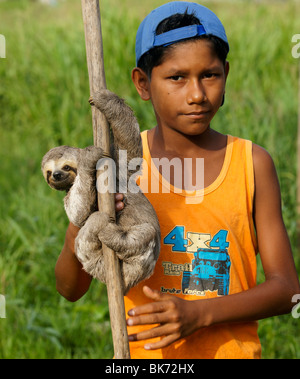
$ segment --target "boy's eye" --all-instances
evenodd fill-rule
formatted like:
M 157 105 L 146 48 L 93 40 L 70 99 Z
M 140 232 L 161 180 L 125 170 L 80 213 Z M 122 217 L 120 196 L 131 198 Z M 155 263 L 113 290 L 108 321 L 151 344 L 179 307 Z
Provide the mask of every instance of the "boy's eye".
M 202 76 L 207 79 L 214 78 L 218 76 L 218 74 L 209 72 L 207 73 L 206 73 Z
M 175 75 L 177 76 L 172 76 L 168 78 L 174 81 L 178 81 L 182 79 L 183 79 L 183 77 L 179 75 Z

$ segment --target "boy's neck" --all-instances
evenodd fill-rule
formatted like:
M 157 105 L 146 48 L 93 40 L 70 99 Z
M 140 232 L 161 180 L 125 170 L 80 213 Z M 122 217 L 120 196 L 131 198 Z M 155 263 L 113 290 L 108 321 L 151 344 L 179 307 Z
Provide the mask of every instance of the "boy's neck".
M 221 134 L 209 128 L 202 134 L 197 136 L 187 136 L 172 130 L 170 131 L 163 129 L 163 133 L 158 126 L 148 132 L 148 142 L 151 158 L 166 158 L 170 160 L 174 158 L 180 158 L 182 161 L 185 158 L 192 158 L 193 165 L 192 167 L 192 171 L 187 173 L 182 172 L 181 175 L 182 181 L 186 175 L 190 177 L 190 182 L 195 184 L 196 172 L 196 167 L 195 162 L 197 158 L 204 158 L 204 187 L 206 188 L 216 180 L 222 169 L 225 157 L 227 144 L 227 136 Z M 175 178 L 173 171 L 172 170 L 169 180 L 172 185 L 175 185 L 175 179 L 177 180 L 176 186 L 189 190 L 192 189 L 185 186 L 184 182 L 180 185 L 178 185 L 178 179 Z M 162 168 L 162 164 L 158 168 L 163 176 Z
M 206 156 L 211 151 L 223 149 L 226 145 L 227 137 L 209 127 L 205 132 L 199 135 L 191 136 L 180 133 L 178 131 L 170 129 L 162 129 L 157 126 L 148 132 L 148 139 L 150 151 L 153 158 L 169 157 L 190 158 L 202 156 Z

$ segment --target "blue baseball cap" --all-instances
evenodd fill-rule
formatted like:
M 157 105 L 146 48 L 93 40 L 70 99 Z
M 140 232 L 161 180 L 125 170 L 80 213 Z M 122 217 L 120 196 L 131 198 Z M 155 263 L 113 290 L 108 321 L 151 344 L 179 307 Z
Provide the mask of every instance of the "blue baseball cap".
M 173 1 L 159 7 L 152 11 L 141 23 L 137 32 L 136 39 L 136 64 L 145 53 L 157 46 L 167 46 L 185 39 L 203 35 L 212 35 L 220 38 L 229 46 L 225 30 L 219 18 L 209 9 L 199 4 L 185 1 Z M 162 21 L 171 16 L 177 14 L 183 14 L 187 11 L 188 14 L 192 14 L 199 19 L 201 25 L 195 25 L 178 28 L 156 36 L 156 30 L 158 26 Z

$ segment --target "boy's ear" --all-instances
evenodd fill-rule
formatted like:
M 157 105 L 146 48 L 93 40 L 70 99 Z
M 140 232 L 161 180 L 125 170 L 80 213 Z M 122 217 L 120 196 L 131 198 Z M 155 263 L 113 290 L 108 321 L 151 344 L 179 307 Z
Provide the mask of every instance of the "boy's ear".
M 150 100 L 150 81 L 146 73 L 141 69 L 137 67 L 135 67 L 132 71 L 132 80 L 142 100 L 146 101 Z
M 230 66 L 228 61 L 226 61 L 225 66 L 225 77 L 226 81 L 229 73 L 230 67 Z

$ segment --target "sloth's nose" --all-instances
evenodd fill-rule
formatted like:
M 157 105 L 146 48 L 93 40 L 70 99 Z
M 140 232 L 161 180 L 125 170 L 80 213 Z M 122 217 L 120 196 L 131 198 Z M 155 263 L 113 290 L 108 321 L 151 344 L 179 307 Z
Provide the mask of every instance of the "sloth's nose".
M 62 173 L 58 171 L 53 173 L 53 178 L 56 180 L 61 180 L 62 176 Z

